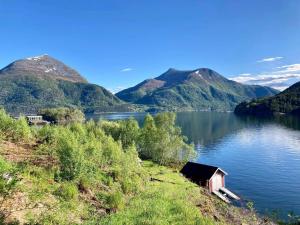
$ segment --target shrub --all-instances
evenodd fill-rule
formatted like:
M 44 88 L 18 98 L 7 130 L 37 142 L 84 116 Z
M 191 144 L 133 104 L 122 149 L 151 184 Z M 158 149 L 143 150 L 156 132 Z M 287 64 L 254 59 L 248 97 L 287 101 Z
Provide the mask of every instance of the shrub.
M 123 208 L 125 203 L 123 197 L 122 193 L 120 191 L 116 191 L 108 195 L 106 201 L 110 209 L 116 210 L 119 209 Z
M 62 183 L 60 187 L 56 190 L 54 194 L 58 196 L 64 200 L 68 201 L 72 200 L 76 200 L 78 196 L 78 190 L 77 186 L 73 183 L 65 182 L 66 183 Z
M 15 141 L 29 141 L 32 137 L 32 135 L 31 130 L 25 117 L 20 117 L 20 118 L 16 120 L 11 117 L 6 113 L 4 109 L 0 109 L 0 132 L 3 139 L 7 139 Z
M 80 175 L 84 161 L 81 149 L 81 147 L 73 133 L 68 130 L 69 129 L 65 129 L 59 134 L 61 135 L 57 145 L 57 151 L 60 163 L 60 171 L 59 175 L 62 180 L 68 180 L 68 181 L 72 180 L 76 178 Z
M 40 111 L 40 113 L 43 117 L 45 119 L 54 123 L 61 124 L 66 124 L 74 122 L 78 122 L 82 123 L 85 119 L 83 112 L 78 109 L 74 108 L 66 108 L 60 107 L 62 108 L 54 108 L 44 109 Z
M 15 190 L 18 182 L 17 172 L 18 172 L 16 168 L 15 168 L 1 157 L 0 158 L 0 194 L 1 198 L 0 205 L 0 221 L 1 225 L 2 223 L 5 219 L 7 215 L 9 215 L 11 209 L 7 209 L 3 208 L 3 205 L 7 199 L 9 199 L 11 195 Z
M 120 136 L 119 139 L 121 140 L 123 148 L 127 149 L 129 147 L 135 144 L 139 135 L 139 127 L 138 123 L 135 119 L 131 118 L 128 120 L 124 120 L 119 122 L 121 128 L 120 132 Z
M 14 121 L 12 125 L 13 126 L 12 128 L 14 132 L 13 140 L 18 141 L 23 141 L 27 142 L 31 140 L 32 136 L 31 130 L 25 117 L 20 117 L 19 119 Z

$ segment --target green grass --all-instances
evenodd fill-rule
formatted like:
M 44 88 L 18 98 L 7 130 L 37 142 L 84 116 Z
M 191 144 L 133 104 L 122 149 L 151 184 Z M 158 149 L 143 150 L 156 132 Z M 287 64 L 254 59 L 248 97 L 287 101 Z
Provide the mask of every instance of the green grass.
M 131 199 L 124 209 L 103 219 L 98 223 L 103 224 L 129 224 L 137 225 L 141 224 L 154 225 L 177 224 L 187 224 L 185 225 L 194 224 L 217 224 L 212 218 L 204 217 L 196 205 L 197 201 L 201 198 L 200 188 L 185 179 L 177 172 L 162 166 L 159 166 L 148 161 L 144 161 L 143 166 L 149 175 L 150 179 L 143 192 Z

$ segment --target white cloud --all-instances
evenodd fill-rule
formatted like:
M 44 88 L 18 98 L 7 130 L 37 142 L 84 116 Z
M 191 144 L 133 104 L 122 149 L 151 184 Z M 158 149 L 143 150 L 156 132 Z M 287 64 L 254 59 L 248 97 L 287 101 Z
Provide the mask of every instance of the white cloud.
M 283 59 L 283 57 L 278 57 L 280 56 L 276 57 L 264 58 L 262 59 L 257 61 L 258 63 L 269 62 L 275 61 Z
M 119 87 L 112 88 L 108 88 L 108 90 L 114 94 L 119 92 L 127 88 L 128 87 L 121 86 L 117 86 Z
M 255 85 L 269 86 L 276 89 L 280 90 L 284 90 L 285 89 L 294 83 L 300 81 L 300 64 L 290 64 L 292 65 L 287 65 L 278 67 L 274 70 L 266 72 L 255 74 L 240 74 L 236 76 L 229 78 L 230 79 L 240 83 L 248 84 L 252 85 L 257 84 Z
M 248 73 L 243 73 L 241 74 L 237 75 L 239 76 L 250 76 L 252 74 Z
M 125 68 L 120 71 L 122 72 L 129 72 L 133 70 L 132 68 Z
M 290 64 L 292 65 L 287 65 L 278 67 L 276 68 L 280 70 L 280 72 L 300 72 L 300 64 Z

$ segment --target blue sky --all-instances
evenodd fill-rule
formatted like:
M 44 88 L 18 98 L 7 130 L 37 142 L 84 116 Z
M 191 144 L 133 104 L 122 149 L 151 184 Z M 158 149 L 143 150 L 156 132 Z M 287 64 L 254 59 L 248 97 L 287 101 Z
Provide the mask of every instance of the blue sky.
M 192 69 L 206 67 L 212 68 L 221 74 L 241 82 L 268 85 L 282 89 L 292 83 L 300 79 L 300 0 L 294 0 L 190 0 L 186 1 L 180 0 L 87 0 L 83 1 L 73 0 L 0 0 L 0 68 L 15 60 L 46 53 L 64 62 L 77 70 L 92 83 L 96 83 L 114 91 L 134 85 L 147 78 L 158 76 L 169 68 L 186 69 Z

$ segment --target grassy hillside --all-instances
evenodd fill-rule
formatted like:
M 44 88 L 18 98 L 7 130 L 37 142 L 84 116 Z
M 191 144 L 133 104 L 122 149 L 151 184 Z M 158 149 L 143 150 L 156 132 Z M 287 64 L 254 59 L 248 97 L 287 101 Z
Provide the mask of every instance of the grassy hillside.
M 151 225 L 182 224 L 273 224 L 269 221 L 258 218 L 253 211 L 237 208 L 226 204 L 210 195 L 203 189 L 190 182 L 180 175 L 174 167 L 167 167 L 151 162 L 156 159 L 150 156 L 149 160 L 140 162 L 139 158 L 150 150 L 145 147 L 154 145 L 144 140 L 151 140 L 143 132 L 149 129 L 152 119 L 148 117 L 148 122 L 141 128 L 135 127 L 136 121 L 105 122 L 97 124 L 91 121 L 84 124 L 75 123 L 64 126 L 46 126 L 40 129 L 28 126 L 24 118 L 17 120 L 12 119 L 1 109 L 0 114 L 0 176 L 0 204 L 1 224 L 123 224 L 134 225 L 147 224 Z M 175 136 L 179 145 L 185 145 L 171 123 L 168 128 L 162 129 L 162 136 L 169 136 L 171 142 Z M 164 125 L 162 118 L 173 118 L 166 114 L 156 118 L 154 127 Z M 157 140 L 156 145 L 166 141 L 162 138 Z M 157 163 L 172 165 L 164 160 Z M 136 140 L 136 147 L 131 141 Z
M 245 85 L 229 80 L 212 70 L 208 69 L 201 69 L 190 71 L 180 71 L 173 69 L 171 69 L 155 79 L 146 80 L 132 88 L 126 89 L 116 94 L 118 97 L 127 102 L 146 105 L 154 109 L 158 109 L 176 111 L 199 110 L 217 110 L 222 111 L 233 110 L 236 105 L 242 101 L 254 98 L 273 95 L 277 93 L 277 91 L 271 88 L 252 85 Z
M 264 98 L 248 102 L 244 102 L 238 105 L 235 110 L 235 113 L 241 115 L 267 116 L 278 114 L 290 114 L 300 116 L 300 81 L 287 89 L 281 93 L 280 93 L 273 97 L 268 98 Z

